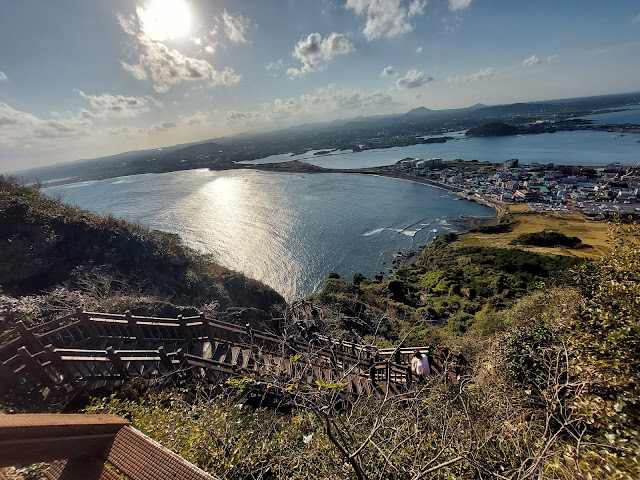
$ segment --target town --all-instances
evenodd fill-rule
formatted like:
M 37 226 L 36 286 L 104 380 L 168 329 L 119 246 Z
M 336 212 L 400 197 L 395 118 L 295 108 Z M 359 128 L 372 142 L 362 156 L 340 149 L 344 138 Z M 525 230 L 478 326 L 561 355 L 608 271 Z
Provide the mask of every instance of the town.
M 510 159 L 502 163 L 457 160 L 445 161 L 439 157 L 426 160 L 407 158 L 389 166 L 376 168 L 375 173 L 391 176 L 410 178 L 457 192 L 469 199 L 495 207 L 506 204 L 527 203 L 533 211 L 557 211 L 561 212 L 580 211 L 587 219 L 598 220 L 610 219 L 617 216 L 634 220 L 640 218 L 640 168 L 625 166 L 619 163 L 611 163 L 603 167 L 592 167 L 533 163 L 521 165 L 518 159 Z

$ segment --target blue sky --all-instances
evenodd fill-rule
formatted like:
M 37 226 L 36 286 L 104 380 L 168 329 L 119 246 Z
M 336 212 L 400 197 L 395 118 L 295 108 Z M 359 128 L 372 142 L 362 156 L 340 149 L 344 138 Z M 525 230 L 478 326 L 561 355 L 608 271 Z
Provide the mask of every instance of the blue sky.
M 9 171 L 53 163 L 207 139 L 243 131 L 272 129 L 313 121 L 406 111 L 422 105 L 435 109 L 463 107 L 478 103 L 492 104 L 637 91 L 640 87 L 640 4 L 635 0 L 526 1 L 494 0 L 234 0 L 20 0 L 0 4 L 0 171 Z

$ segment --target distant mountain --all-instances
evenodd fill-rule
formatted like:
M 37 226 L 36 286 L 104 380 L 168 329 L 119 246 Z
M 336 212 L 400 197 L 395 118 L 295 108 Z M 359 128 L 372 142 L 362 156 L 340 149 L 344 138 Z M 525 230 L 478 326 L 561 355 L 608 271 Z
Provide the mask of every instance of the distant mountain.
M 434 111 L 426 107 L 423 106 L 412 109 L 405 114 L 405 116 L 421 116 L 425 115 L 432 114 Z
M 550 111 L 557 107 L 551 103 L 539 103 L 517 103 L 505 105 L 485 106 L 476 109 L 476 113 L 499 115 L 526 115 L 537 114 Z
M 162 155 L 163 157 L 168 155 L 185 157 L 189 157 L 201 155 L 208 155 L 222 151 L 225 146 L 217 143 L 207 142 L 209 143 L 205 143 L 193 145 L 170 152 L 169 151 L 166 155 Z

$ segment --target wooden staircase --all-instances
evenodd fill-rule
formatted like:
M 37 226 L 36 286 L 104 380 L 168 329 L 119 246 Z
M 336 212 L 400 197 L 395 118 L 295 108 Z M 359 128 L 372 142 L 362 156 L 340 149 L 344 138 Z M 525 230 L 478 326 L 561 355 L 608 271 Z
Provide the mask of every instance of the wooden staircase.
M 192 375 L 211 383 L 219 383 L 231 377 L 251 379 L 250 388 L 263 392 L 273 385 L 295 381 L 310 386 L 344 384 L 338 391 L 344 399 L 354 399 L 364 395 L 402 394 L 412 383 L 408 362 L 399 363 L 398 349 L 383 352 L 372 346 L 336 341 L 328 337 L 315 337 L 311 343 L 246 328 L 201 314 L 194 317 L 162 318 L 89 312 L 78 309 L 75 313 L 32 328 L 18 322 L 15 329 L 0 336 L 0 375 L 2 387 L 32 391 L 45 396 L 68 394 L 81 389 L 114 388 L 133 378 L 141 378 L 153 382 L 172 374 Z

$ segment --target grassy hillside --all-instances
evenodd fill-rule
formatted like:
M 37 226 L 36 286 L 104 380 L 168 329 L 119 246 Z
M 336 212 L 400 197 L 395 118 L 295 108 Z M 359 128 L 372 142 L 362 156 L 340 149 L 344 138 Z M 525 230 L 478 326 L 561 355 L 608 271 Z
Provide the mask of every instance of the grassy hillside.
M 462 333 L 472 328 L 493 330 L 500 327 L 486 325 L 487 314 L 506 309 L 513 301 L 544 286 L 563 285 L 572 279 L 570 269 L 579 265 L 581 260 L 574 257 L 540 254 L 519 249 L 476 246 L 466 246 L 455 233 L 439 237 L 423 249 L 417 259 L 399 269 L 390 281 L 379 282 L 357 277 L 355 283 L 343 278 L 329 278 L 322 291 L 312 297 L 314 301 L 322 305 L 345 334 L 365 337 L 370 341 L 390 345 L 404 339 L 406 345 L 443 343 L 448 335 Z
M 466 234 L 460 239 L 463 244 L 469 246 L 491 246 L 505 248 L 512 248 L 512 242 L 520 235 L 539 232 L 544 230 L 558 232 L 568 236 L 578 236 L 583 242 L 575 246 L 564 246 L 551 248 L 538 246 L 517 246 L 519 248 L 538 253 L 546 253 L 571 256 L 590 259 L 599 258 L 608 253 L 611 248 L 608 237 L 608 227 L 606 223 L 586 220 L 581 214 L 573 213 L 545 212 L 532 212 L 527 204 L 509 206 L 509 218 L 511 222 L 511 227 L 508 231 L 491 233 L 478 231 Z
M 184 246 L 177 235 L 156 231 L 110 216 L 99 216 L 47 197 L 37 189 L 22 186 L 10 178 L 0 176 L 0 243 L 2 247 L 2 260 L 0 264 L 0 285 L 4 294 L 16 298 L 51 291 L 62 286 L 71 291 L 83 288 L 95 289 L 100 284 L 104 290 L 154 296 L 176 303 L 198 307 L 217 302 L 222 309 L 232 306 L 254 307 L 266 310 L 285 301 L 278 293 L 261 283 L 217 265 L 210 258 Z
M 492 278 L 498 271 L 509 283 L 518 277 L 511 271 L 515 266 L 529 271 L 518 288 L 520 297 L 501 309 L 487 309 L 484 324 L 496 326 L 491 333 L 473 328 L 448 338 L 475 348 L 467 358 L 473 370 L 467 383 L 461 387 L 439 376 L 429 378 L 412 399 L 362 399 L 344 408 L 335 408 L 327 396 L 318 395 L 316 401 L 289 413 L 247 406 L 241 393 L 211 397 L 206 390 L 149 392 L 140 399 L 122 394 L 95 400 L 89 411 L 116 413 L 126 416 L 136 427 L 222 479 L 416 479 L 421 478 L 454 479 L 640 479 L 640 228 L 634 225 L 613 227 L 611 252 L 600 260 L 577 267 L 572 287 L 534 284 L 543 278 L 547 281 L 561 273 L 559 261 L 530 254 L 511 259 L 498 249 L 472 252 L 451 241 L 425 251 L 418 264 L 405 273 L 422 274 L 435 291 L 446 276 L 446 269 L 429 277 L 447 264 L 455 268 L 456 259 L 477 258 L 478 262 L 462 260 L 460 267 L 483 265 L 478 274 L 465 277 L 467 282 Z M 395 310 L 406 304 L 388 297 L 401 292 L 387 282 L 373 285 L 359 279 L 358 286 L 333 277 L 317 300 L 332 297 L 343 306 L 374 308 L 374 299 L 386 298 Z M 371 288 L 387 289 L 388 293 L 374 298 Z M 387 319 L 398 318 L 397 313 L 387 310 Z M 528 267 L 535 258 L 541 261 L 532 269 Z

